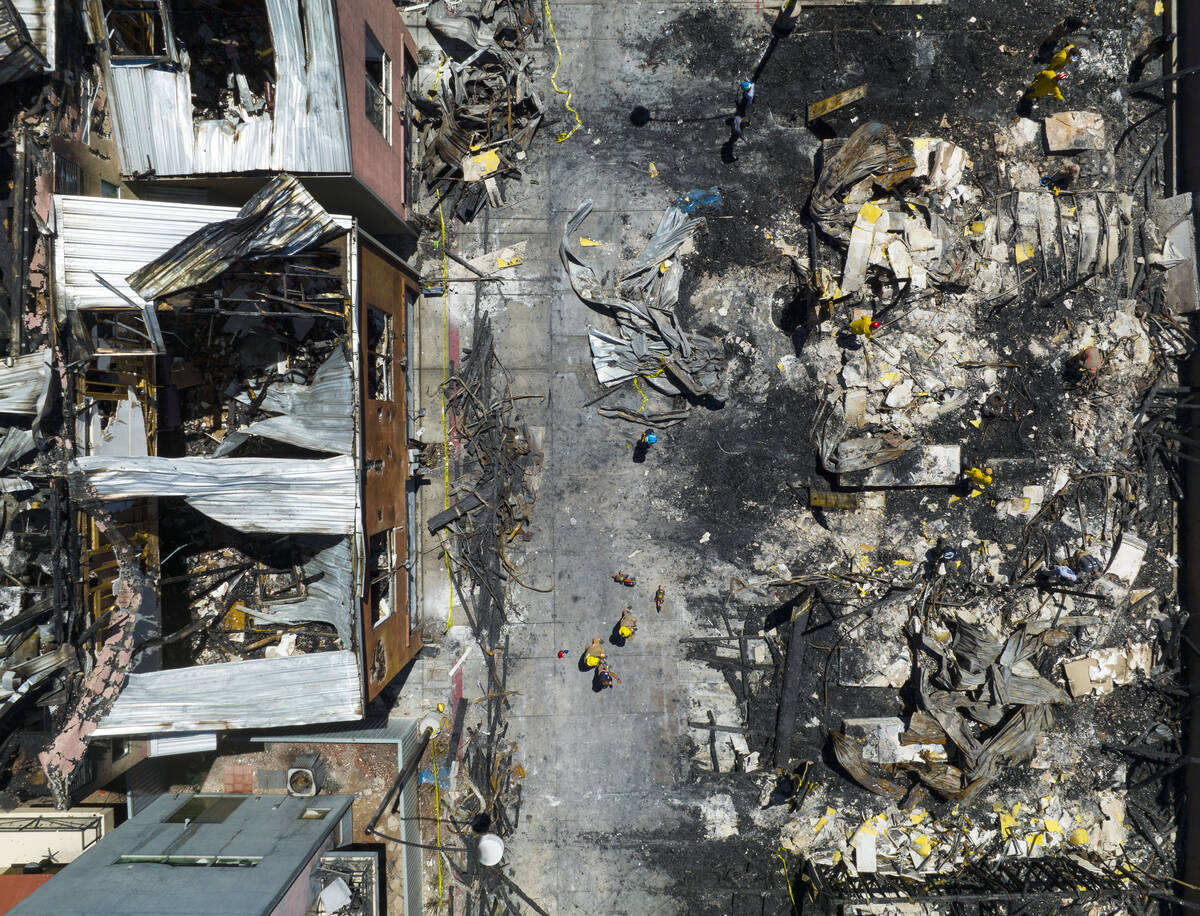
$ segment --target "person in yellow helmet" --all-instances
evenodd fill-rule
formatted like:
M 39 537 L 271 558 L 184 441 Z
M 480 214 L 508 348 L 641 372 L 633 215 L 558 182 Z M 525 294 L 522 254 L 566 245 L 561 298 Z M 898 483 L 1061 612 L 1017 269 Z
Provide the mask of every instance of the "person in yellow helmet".
M 970 467 L 963 472 L 966 477 L 979 487 L 990 485 L 993 481 L 991 468 L 986 468 Z
M 1052 96 L 1057 100 L 1064 100 L 1059 83 L 1068 76 L 1064 69 L 1068 62 L 1077 60 L 1078 56 L 1074 51 L 1076 45 L 1070 44 L 1065 46 L 1053 56 L 1047 68 L 1040 71 L 1029 84 L 1021 100 L 1022 113 L 1027 112 L 1033 99 Z
M 595 637 L 585 650 L 584 655 L 584 660 L 587 667 L 594 668 L 598 666 L 605 661 L 606 655 L 601 638 Z
M 632 607 L 626 607 L 623 611 L 620 619 L 617 625 L 617 635 L 623 639 L 628 640 L 632 639 L 636 633 L 637 627 L 636 617 L 632 613 Z
M 873 320 L 868 316 L 865 315 L 853 320 L 849 324 L 850 331 L 857 335 L 862 336 L 869 339 L 874 331 L 880 327 L 880 322 Z

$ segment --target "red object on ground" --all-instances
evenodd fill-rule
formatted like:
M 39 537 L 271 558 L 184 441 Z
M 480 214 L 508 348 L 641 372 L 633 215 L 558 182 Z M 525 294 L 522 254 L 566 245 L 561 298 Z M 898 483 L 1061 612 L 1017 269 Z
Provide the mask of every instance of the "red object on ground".
M 881 326 L 881 322 L 877 320 L 872 320 L 870 324 L 871 329 L 873 330 L 877 329 Z
M 559 650 L 557 654 L 559 659 L 564 658 L 568 653 L 568 649 L 562 649 L 564 650 Z

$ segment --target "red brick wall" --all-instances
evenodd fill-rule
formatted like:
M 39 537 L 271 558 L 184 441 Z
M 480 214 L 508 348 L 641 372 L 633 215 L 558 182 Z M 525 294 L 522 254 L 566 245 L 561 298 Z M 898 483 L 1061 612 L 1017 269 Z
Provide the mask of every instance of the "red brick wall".
M 357 178 L 401 218 L 407 219 L 405 193 L 405 142 L 403 118 L 403 92 L 405 69 L 416 56 L 415 44 L 391 0 L 336 0 L 336 7 L 349 119 L 353 169 Z M 390 144 L 367 117 L 365 102 L 365 29 L 367 25 L 392 60 L 392 136 Z

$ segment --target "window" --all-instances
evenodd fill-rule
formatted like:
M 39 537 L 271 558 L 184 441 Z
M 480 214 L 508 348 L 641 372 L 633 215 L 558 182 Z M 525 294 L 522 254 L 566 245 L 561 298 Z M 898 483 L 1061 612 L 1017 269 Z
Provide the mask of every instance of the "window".
M 54 156 L 55 180 L 55 192 L 59 194 L 79 195 L 81 186 L 81 172 L 80 165 L 72 159 L 56 154 Z
M 222 823 L 245 799 L 241 797 L 221 796 L 195 796 L 182 804 L 174 813 L 165 819 L 165 823 Z
M 120 198 L 120 186 L 104 179 L 100 179 L 100 187 L 99 196 L 103 198 Z
M 366 28 L 365 68 L 366 72 L 366 113 L 369 120 L 390 144 L 391 140 L 391 60 L 370 29 Z
M 123 58 L 144 59 L 169 57 L 170 51 L 169 26 L 161 0 L 109 0 L 104 16 L 104 24 L 111 57 L 118 61 Z
M 393 355 L 394 351 L 392 314 L 372 306 L 368 306 L 366 320 L 367 380 L 367 396 L 369 400 L 388 401 L 393 400 Z
M 111 741 L 111 760 L 115 762 L 126 756 L 130 749 L 128 741 L 123 738 L 113 738 Z
M 368 551 L 369 597 L 371 625 L 377 626 L 389 618 L 393 614 L 395 600 L 394 589 L 396 560 L 395 539 L 395 532 L 390 529 L 372 535 L 369 540 Z

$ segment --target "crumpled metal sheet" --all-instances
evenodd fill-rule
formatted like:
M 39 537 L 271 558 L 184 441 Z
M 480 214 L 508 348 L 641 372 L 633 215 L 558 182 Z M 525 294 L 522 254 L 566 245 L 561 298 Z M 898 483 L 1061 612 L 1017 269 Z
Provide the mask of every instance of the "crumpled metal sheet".
M 245 612 L 250 616 L 276 623 L 323 623 L 334 627 L 344 648 L 350 649 L 355 645 L 353 635 L 357 618 L 355 597 L 351 538 L 343 538 L 332 546 L 321 551 L 303 566 L 307 595 L 298 601 L 278 601 L 259 607 L 245 606 Z
M 832 732 L 831 739 L 835 755 L 840 765 L 862 786 L 875 794 L 898 799 L 904 797 L 905 791 L 902 787 L 871 772 L 863 758 L 859 745 L 851 738 L 841 732 Z
M 232 219 L 212 223 L 195 232 L 152 261 L 128 276 L 127 281 L 138 294 L 148 300 L 156 300 L 209 282 L 238 261 L 293 255 L 345 232 L 315 200 L 297 179 L 289 175 L 278 175 L 257 192 Z
M 354 423 L 351 407 L 354 401 L 352 371 L 342 348 L 337 347 L 314 374 L 311 384 L 280 382 L 270 384 L 260 404 L 262 410 L 280 414 L 256 422 L 227 434 L 213 454 L 218 458 L 229 454 L 253 435 L 287 443 L 315 451 L 346 455 L 352 453 L 354 438 Z
M 46 58 L 36 46 L 22 16 L 11 0 L 0 0 L 0 84 L 8 83 L 49 69 Z
M 361 676 L 357 653 L 348 649 L 271 659 L 254 659 L 128 675 L 126 685 L 93 734 L 97 737 L 195 731 L 219 731 L 358 720 L 362 714 Z
M 14 357 L 11 367 L 0 360 L 0 413 L 10 413 L 32 415 L 40 419 L 44 412 L 52 375 L 51 366 L 51 357 L 49 349 L 42 349 L 35 352 Z
M 824 165 L 812 192 L 809 204 L 810 214 L 825 231 L 830 231 L 835 216 L 843 212 L 841 191 L 871 175 L 882 188 L 891 188 L 911 176 L 917 167 L 914 159 L 905 150 L 899 138 L 890 128 L 879 122 L 871 121 L 856 129 L 842 146 Z
M 443 0 L 434 0 L 426 10 L 426 26 L 437 36 L 448 38 L 461 43 L 476 51 L 495 47 L 492 30 L 484 25 L 479 16 L 464 8 L 457 16 L 450 16 L 447 12 Z
M 658 269 L 705 222 L 703 218 L 690 218 L 672 206 L 667 209 L 654 233 L 628 271 L 623 274 L 616 288 L 604 286 L 595 269 L 585 259 L 578 241 L 579 231 L 594 207 L 591 199 L 584 201 L 566 223 L 559 251 L 574 290 L 587 303 L 614 314 L 620 337 L 589 328 L 594 368 L 601 383 L 609 387 L 637 376 L 668 396 L 687 393 L 724 400 L 726 359 L 718 342 L 684 330 L 673 309 L 678 293 L 678 276 L 664 280 L 673 268 L 662 271 Z
M 33 432 L 19 427 L 12 427 L 2 431 L 2 438 L 0 438 L 0 470 L 7 468 L 12 463 L 34 449 L 35 443 Z
M 73 462 L 75 469 L 82 471 L 101 499 L 112 500 L 157 496 L 183 496 L 188 504 L 218 522 L 247 533 L 313 534 L 348 535 L 354 531 L 358 512 L 357 474 L 354 462 L 347 456 L 325 459 L 115 457 L 107 456 L 81 456 Z

